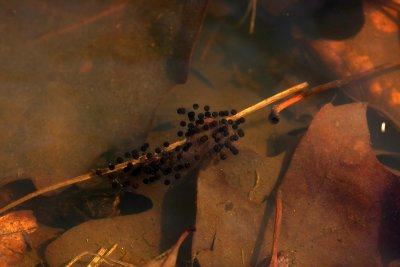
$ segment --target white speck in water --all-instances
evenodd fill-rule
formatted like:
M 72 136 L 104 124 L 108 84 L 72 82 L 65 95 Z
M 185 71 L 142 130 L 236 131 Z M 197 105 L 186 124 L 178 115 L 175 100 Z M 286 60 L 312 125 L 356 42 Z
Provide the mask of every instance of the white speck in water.
M 384 122 L 382 122 L 381 127 L 381 132 L 384 133 L 385 133 L 386 127 L 386 123 Z

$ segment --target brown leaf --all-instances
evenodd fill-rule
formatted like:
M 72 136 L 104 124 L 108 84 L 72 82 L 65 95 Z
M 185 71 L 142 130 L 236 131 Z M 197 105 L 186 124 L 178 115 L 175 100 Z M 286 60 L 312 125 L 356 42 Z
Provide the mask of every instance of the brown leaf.
M 259 258 L 263 258 L 270 252 L 260 251 L 260 245 L 264 240 L 265 214 L 266 208 L 265 199 L 271 192 L 279 175 L 281 159 L 282 155 L 272 158 L 265 159 L 254 152 L 242 147 L 238 156 L 232 157 L 215 165 L 211 164 L 201 171 L 198 180 L 196 226 L 197 230 L 193 242 L 193 252 L 194 256 L 202 266 L 252 266 L 257 263 Z
M 348 76 L 359 73 L 376 66 L 386 63 L 400 62 L 400 50 L 398 44 L 398 34 L 399 30 L 398 19 L 398 11 L 389 7 L 382 6 L 371 1 L 364 1 L 363 10 L 365 21 L 363 28 L 354 37 L 343 40 L 315 39 L 306 41 L 310 54 L 327 69 L 331 72 L 329 78 L 334 79 Z M 399 69 L 390 73 L 363 84 L 358 84 L 350 88 L 345 88 L 344 92 L 354 99 L 367 102 L 373 107 L 384 113 L 389 118 L 400 128 L 400 80 Z
M 370 145 L 369 133 L 366 118 L 366 106 L 362 104 L 350 104 L 337 107 L 327 105 L 321 109 L 312 122 L 307 133 L 297 148 L 282 184 L 284 212 L 280 244 L 280 249 L 290 252 L 290 256 L 295 266 L 385 266 L 391 260 L 398 258 L 400 254 L 398 247 L 400 240 L 400 233 L 398 229 L 400 202 L 399 178 L 388 171 L 378 162 Z
M 0 267 L 14 266 L 20 262 L 23 258 L 24 253 L 26 249 L 25 241 L 25 237 L 24 235 L 32 233 L 36 230 L 37 226 L 36 220 L 33 215 L 31 211 L 19 211 L 15 212 L 9 213 L 0 218 Z

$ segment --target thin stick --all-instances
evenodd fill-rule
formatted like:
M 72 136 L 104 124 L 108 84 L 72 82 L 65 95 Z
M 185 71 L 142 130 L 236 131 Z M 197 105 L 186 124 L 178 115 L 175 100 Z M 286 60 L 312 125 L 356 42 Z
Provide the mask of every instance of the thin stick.
M 68 186 L 74 184 L 88 180 L 94 177 L 94 175 L 90 174 L 85 174 L 66 181 L 55 184 L 42 189 L 38 190 L 23 197 L 7 205 L 0 209 L 0 214 L 1 214 L 10 209 L 25 202 L 38 196 L 54 190 Z
M 251 0 L 252 4 L 252 10 L 250 26 L 249 33 L 252 34 L 254 33 L 255 22 L 256 16 L 257 0 Z
M 311 95 L 325 91 L 335 88 L 339 88 L 364 79 L 369 79 L 373 77 L 378 74 L 387 72 L 395 70 L 400 67 L 400 62 L 396 62 L 394 63 L 384 64 L 361 73 L 341 79 L 339 79 L 320 85 L 314 87 L 306 91 L 294 96 L 279 104 L 274 107 L 274 113 L 277 115 L 283 110 L 289 107 L 303 99 Z
M 30 46 L 33 46 L 47 41 L 59 35 L 61 35 L 67 33 L 72 32 L 84 26 L 86 26 L 96 22 L 111 15 L 115 13 L 117 13 L 124 9 L 128 1 L 124 1 L 107 9 L 99 13 L 87 18 L 85 18 L 78 22 L 59 29 L 55 31 L 44 34 L 40 36 L 36 39 L 27 44 Z
M 309 84 L 306 82 L 299 84 L 288 89 L 275 95 L 257 103 L 257 104 L 251 106 L 247 108 L 228 118 L 229 119 L 235 120 L 241 117 L 247 116 L 247 115 L 265 107 L 273 103 L 278 101 L 307 88 Z
M 101 261 L 101 256 L 102 258 L 107 251 L 107 249 L 102 247 L 98 250 L 99 251 L 95 253 L 98 255 L 94 257 L 89 263 L 86 267 L 94 267 L 98 265 Z
M 295 96 L 294 96 L 289 99 L 285 100 L 285 101 L 278 104 L 279 105 L 274 106 L 274 109 L 277 115 L 283 110 L 296 103 L 305 98 L 305 95 L 303 94 L 299 94 Z
M 97 176 L 95 171 L 73 178 L 69 180 L 58 183 L 36 191 L 29 194 L 5 206 L 0 209 L 0 214 L 1 214 L 25 202 L 38 196 L 46 193 L 52 191 L 71 185 L 86 181 L 91 179 Z M 292 87 L 284 91 L 266 99 L 252 106 L 247 108 L 240 112 L 235 115 L 228 117 L 227 119 L 235 120 L 241 117 L 243 117 L 249 114 L 267 106 L 272 103 L 273 103 L 300 91 L 307 87 L 309 83 L 305 82 L 298 85 Z M 100 170 L 102 175 L 113 173 L 121 170 L 126 167 L 130 162 L 134 165 L 146 161 L 146 156 L 142 156 L 138 159 L 131 160 L 115 165 L 115 169 L 111 170 L 106 168 Z M 176 147 L 184 145 L 187 140 L 186 138 L 169 145 L 166 149 L 162 151 L 170 151 L 175 149 Z M 154 154 L 154 158 L 159 157 L 159 154 Z
M 243 16 L 237 24 L 236 26 L 239 26 L 244 23 L 247 18 L 250 14 L 252 7 L 252 1 L 254 0 L 249 0 L 246 10 L 245 14 Z
M 66 267 L 70 267 L 74 264 L 79 260 L 85 256 L 90 254 L 88 253 L 90 252 L 82 252 L 82 253 L 73 258 L 67 265 L 64 266 Z
M 278 190 L 276 198 L 276 210 L 275 221 L 273 237 L 272 251 L 271 254 L 272 254 L 271 261 L 269 265 L 269 267 L 277 267 L 277 265 L 278 243 L 280 235 L 281 230 L 282 214 L 282 198 L 281 191 Z
M 251 34 L 255 33 L 254 32 L 255 22 L 256 16 L 257 0 L 249 0 L 247 8 L 245 13 L 243 16 L 237 24 L 237 26 L 239 26 L 244 23 L 244 22 L 250 14 L 251 13 L 249 32 Z
M 92 259 L 92 261 L 85 267 L 95 267 L 99 266 L 102 262 L 103 261 L 101 257 L 109 257 L 114 251 L 117 248 L 118 244 L 116 243 L 108 250 L 104 248 L 101 248 L 97 253 L 98 255 Z
M 96 256 L 100 257 L 103 261 L 104 262 L 112 266 L 116 266 L 114 265 L 116 264 L 127 267 L 136 267 L 138 266 L 128 263 L 117 260 L 112 259 L 104 256 L 101 256 L 95 253 L 93 253 L 86 251 L 87 252 L 83 252 L 77 256 L 66 265 L 64 266 L 66 267 L 70 267 L 75 263 L 80 260 L 84 257 L 88 255 L 91 256 Z

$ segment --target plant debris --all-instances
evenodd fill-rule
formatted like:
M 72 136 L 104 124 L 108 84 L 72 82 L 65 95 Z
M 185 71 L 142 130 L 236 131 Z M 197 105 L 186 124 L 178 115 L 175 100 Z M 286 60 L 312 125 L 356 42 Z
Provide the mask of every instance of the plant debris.
M 24 254 L 27 248 L 26 243 L 26 235 L 30 234 L 36 231 L 38 226 L 36 220 L 31 211 L 19 211 L 15 212 L 9 213 L 0 218 L 0 267 L 16 266 L 19 262 L 23 260 Z

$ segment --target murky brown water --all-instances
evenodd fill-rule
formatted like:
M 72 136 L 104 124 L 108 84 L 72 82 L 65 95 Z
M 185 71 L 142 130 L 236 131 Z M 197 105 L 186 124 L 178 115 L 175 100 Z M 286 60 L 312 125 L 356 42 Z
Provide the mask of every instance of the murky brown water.
M 270 261 L 275 212 L 275 198 L 278 191 L 283 190 L 283 216 L 279 266 L 368 266 L 386 266 L 400 257 L 400 252 L 394 244 L 400 240 L 398 231 L 384 231 L 399 222 L 400 206 L 397 184 L 400 167 L 400 95 L 398 66 L 346 86 L 310 96 L 282 111 L 278 125 L 269 122 L 270 106 L 246 116 L 246 122 L 237 126 L 246 134 L 238 142 L 238 156 L 230 140 L 223 153 L 210 142 L 218 142 L 208 129 L 204 130 L 208 144 L 202 147 L 195 134 L 188 136 L 194 148 L 186 154 L 179 150 L 168 160 L 169 172 L 155 159 L 145 155 L 168 141 L 169 145 L 182 139 L 191 122 L 187 114 L 196 103 L 200 107 L 194 111 L 205 116 L 203 123 L 193 120 L 194 128 L 200 128 L 216 117 L 206 115 L 208 105 L 211 111 L 239 111 L 297 84 L 308 81 L 310 87 L 363 72 L 386 63 L 399 63 L 399 3 L 395 1 L 211 1 L 78 1 L 1 2 L 0 81 L 0 121 L 3 127 L 0 133 L 0 207 L 29 193 L 102 168 L 103 175 L 38 197 L 14 208 L 31 210 L 40 226 L 31 241 L 21 242 L 34 249 L 20 252 L 20 256 L 5 254 L 0 244 L 0 261 L 9 262 L 5 266 L 34 266 L 39 263 L 62 267 L 85 250 L 95 254 L 99 249 L 119 244 L 110 257 L 127 263 L 143 264 L 170 248 L 187 227 L 194 226 L 199 229 L 183 243 L 178 259 L 178 266 L 260 266 Z M 143 164 L 140 174 L 124 185 L 129 168 L 107 177 L 108 166 L 132 159 L 132 151 L 141 147 L 146 142 L 151 145 L 142 157 L 155 164 Z M 341 107 L 352 102 L 366 102 L 371 108 L 364 114 L 357 109 L 342 122 L 333 108 L 331 117 L 325 117 L 318 111 L 328 103 Z M 341 128 L 355 144 L 327 134 L 326 148 L 318 142 L 321 126 L 315 116 L 322 118 Z M 374 186 L 358 178 L 354 162 L 369 163 L 366 180 L 375 182 Z M 310 166 L 310 177 L 297 169 L 299 154 L 308 156 L 302 160 Z M 315 136 L 307 154 L 299 143 L 305 136 Z M 239 133 L 227 122 L 226 138 Z M 387 172 L 375 161 L 373 152 L 394 174 Z M 87 266 L 94 256 L 88 257 L 72 266 Z M 294 189 L 293 173 L 300 174 L 298 188 Z M 353 255 L 361 251 L 355 248 L 364 244 L 365 255 Z M 179 107 L 187 109 L 184 115 L 176 114 Z M 384 189 L 371 193 L 373 186 Z M 324 152 L 333 156 L 324 161 Z M 179 152 L 186 162 L 179 163 Z M 366 154 L 367 161 L 356 160 Z M 359 127 L 359 136 L 351 131 Z M 298 203 L 290 198 L 290 193 L 298 199 Z M 328 145 L 336 139 L 337 147 Z M 318 130 L 308 128 L 312 122 Z M 370 143 L 374 151 L 368 154 Z M 376 200 L 383 205 L 370 204 Z M 252 13 L 255 19 L 251 30 Z

